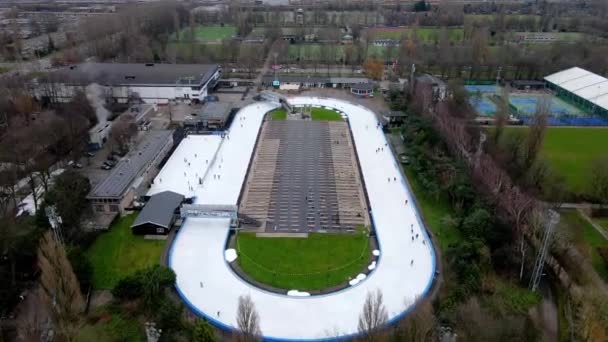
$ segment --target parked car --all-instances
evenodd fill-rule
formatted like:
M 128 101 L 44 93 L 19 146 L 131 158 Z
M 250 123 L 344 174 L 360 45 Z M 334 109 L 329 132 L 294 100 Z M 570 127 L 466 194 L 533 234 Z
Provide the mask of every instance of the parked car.
M 100 168 L 104 170 L 109 170 L 113 168 L 105 164 L 103 164 Z
M 91 152 L 87 152 L 86 156 L 87 155 L 89 157 L 94 157 L 95 155 L 95 153 Z

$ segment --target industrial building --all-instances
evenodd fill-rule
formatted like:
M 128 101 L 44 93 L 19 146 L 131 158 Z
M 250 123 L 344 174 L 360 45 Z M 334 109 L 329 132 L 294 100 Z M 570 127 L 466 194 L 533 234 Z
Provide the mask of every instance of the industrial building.
M 56 92 L 64 101 L 68 101 L 72 96 L 75 90 L 93 83 L 103 86 L 106 92 L 117 102 L 125 103 L 132 99 L 138 99 L 146 103 L 166 104 L 170 101 L 191 102 L 196 102 L 203 99 L 216 84 L 221 75 L 221 70 L 218 64 L 158 64 L 84 63 L 63 68 L 50 75 L 54 82 L 63 85 Z M 40 90 L 41 97 L 45 97 L 44 90 Z
M 557 96 L 568 102 L 573 103 L 582 108 L 590 114 L 595 114 L 604 116 L 608 115 L 608 79 L 578 67 L 574 67 L 569 69 L 546 76 L 547 87 L 555 92 Z
M 87 198 L 91 203 L 95 212 L 100 214 L 109 213 L 117 213 L 124 214 L 126 208 L 128 208 L 137 194 L 138 189 L 145 186 L 156 174 L 160 163 L 173 145 L 172 131 L 166 130 L 159 131 L 150 131 L 137 146 L 124 157 L 119 162 L 111 172 L 108 177 L 96 185 L 89 194 Z

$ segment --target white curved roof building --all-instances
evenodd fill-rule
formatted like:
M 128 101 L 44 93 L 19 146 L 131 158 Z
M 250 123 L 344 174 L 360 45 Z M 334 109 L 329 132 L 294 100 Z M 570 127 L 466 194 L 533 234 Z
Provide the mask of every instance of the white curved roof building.
M 577 103 L 592 113 L 601 114 L 608 114 L 608 79 L 604 77 L 578 67 L 574 67 L 569 69 L 561 71 L 545 77 L 545 80 L 548 84 L 549 88 L 553 89 L 559 95 Z

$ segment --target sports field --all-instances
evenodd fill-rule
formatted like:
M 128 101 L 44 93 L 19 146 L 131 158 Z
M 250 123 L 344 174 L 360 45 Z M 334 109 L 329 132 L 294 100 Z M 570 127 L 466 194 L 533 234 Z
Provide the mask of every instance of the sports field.
M 515 108 L 517 113 L 521 115 L 528 116 L 534 115 L 538 104 L 544 100 L 544 96 L 536 94 L 510 94 L 509 101 L 510 105 Z M 557 116 L 568 115 L 576 116 L 583 114 L 581 110 L 552 95 L 549 95 L 548 100 L 549 102 L 551 115 Z
M 287 111 L 285 110 L 286 109 L 280 108 L 269 113 L 271 119 L 274 120 L 285 120 L 287 117 Z
M 241 269 L 255 280 L 278 288 L 304 290 L 310 291 L 330 288 L 346 282 L 355 277 L 364 270 L 370 259 L 369 241 L 367 235 L 360 232 L 353 234 L 325 234 L 319 233 L 309 234 L 308 238 L 257 238 L 255 233 L 240 233 L 237 238 L 238 262 Z
M 195 27 L 194 38 L 195 40 L 204 41 L 218 41 L 223 39 L 230 38 L 236 35 L 236 26 L 201 26 L 203 25 Z M 191 32 L 189 27 L 180 30 L 180 40 L 189 40 Z
M 541 153 L 565 180 L 570 191 L 577 193 L 587 193 L 590 189 L 590 169 L 593 161 L 597 158 L 608 153 L 605 146 L 608 146 L 608 128 L 553 127 L 550 127 L 547 131 L 545 139 Z M 528 129 L 524 127 L 511 127 L 510 130 L 521 129 Z
M 370 29 L 371 36 L 375 39 L 396 39 L 409 38 L 412 34 L 414 29 L 407 27 L 386 27 L 382 28 L 378 28 Z M 416 35 L 419 40 L 424 43 L 434 43 L 439 41 L 441 36 L 441 28 L 434 27 L 415 28 Z M 450 42 L 456 43 L 463 41 L 464 31 L 462 28 L 447 28 L 447 32 Z

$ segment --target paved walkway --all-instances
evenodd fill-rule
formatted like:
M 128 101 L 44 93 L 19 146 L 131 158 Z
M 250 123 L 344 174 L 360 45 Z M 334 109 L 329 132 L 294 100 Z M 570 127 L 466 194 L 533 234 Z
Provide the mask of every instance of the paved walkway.
M 598 233 L 600 233 L 608 242 L 608 232 L 600 225 L 591 219 L 583 210 L 579 208 L 577 210 L 583 219 L 584 219 L 595 228 Z

